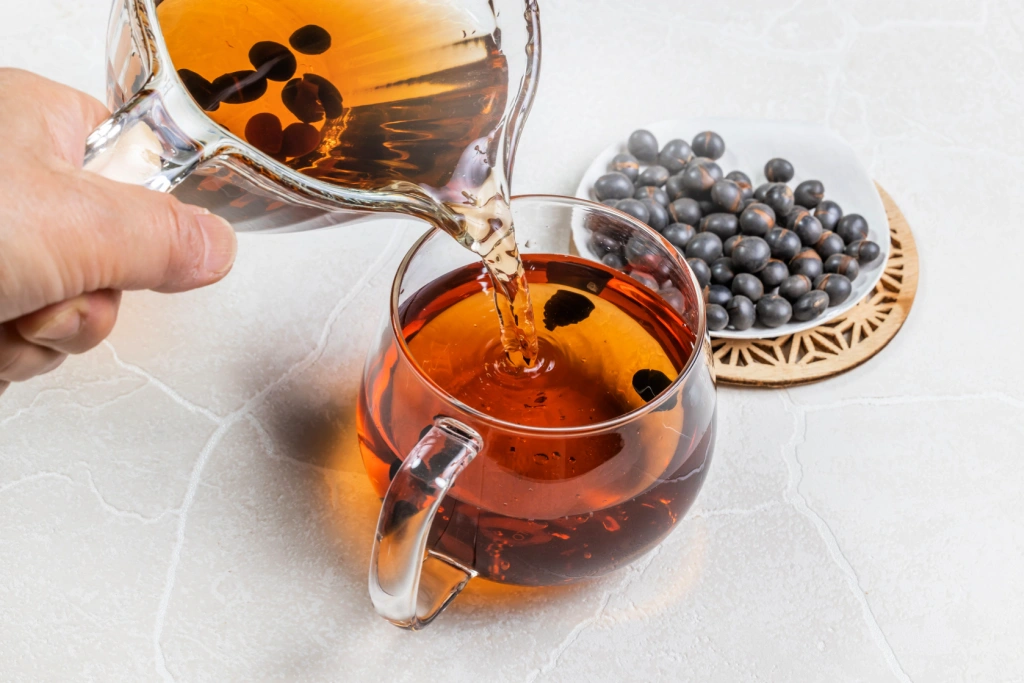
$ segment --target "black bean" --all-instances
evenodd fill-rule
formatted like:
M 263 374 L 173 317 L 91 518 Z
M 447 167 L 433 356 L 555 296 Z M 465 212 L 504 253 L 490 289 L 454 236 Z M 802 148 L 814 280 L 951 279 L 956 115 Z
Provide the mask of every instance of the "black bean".
M 788 229 L 793 230 L 798 222 L 804 217 L 811 214 L 811 212 L 803 206 L 795 205 L 784 217 L 779 223 L 779 224 Z
M 623 153 L 615 156 L 609 164 L 608 171 L 621 173 L 632 181 L 636 180 L 639 174 L 639 163 L 636 157 L 627 153 Z
M 711 276 L 710 268 L 706 262 L 699 258 L 687 258 L 686 260 L 696 279 L 700 288 L 702 289 L 710 284 Z
M 741 295 L 756 303 L 764 294 L 764 286 L 760 279 L 749 273 L 740 273 L 735 275 L 732 280 L 731 289 L 734 295 Z
M 779 287 L 779 294 L 791 302 L 794 302 L 802 296 L 813 289 L 813 281 L 805 275 L 791 275 L 783 280 Z
M 714 261 L 711 265 L 711 280 L 712 284 L 723 285 L 729 285 L 735 276 L 732 260 L 728 257 L 722 256 Z
M 212 99 L 217 102 L 222 102 L 230 104 L 240 104 L 252 102 L 263 96 L 267 89 L 267 78 L 252 70 L 243 70 L 226 74 L 215 79 L 211 84 Z
M 686 302 L 681 292 L 673 286 L 667 287 L 663 285 L 659 292 L 662 297 L 669 305 L 672 308 L 682 315 L 686 307 Z
M 788 268 L 784 262 L 776 259 L 771 259 L 757 274 L 764 285 L 766 290 L 771 290 L 779 286 L 790 274 Z
M 706 297 L 707 303 L 723 306 L 727 305 L 733 296 L 729 287 L 717 284 L 711 284 L 707 291 Z
M 664 207 L 668 206 L 670 202 L 667 193 L 662 188 L 654 186 L 644 186 L 635 188 L 634 199 L 640 200 L 647 199 L 652 199 Z
M 773 158 L 766 163 L 764 170 L 765 176 L 769 182 L 782 183 L 787 183 L 794 177 L 795 173 L 793 165 L 787 160 L 780 158 Z
M 728 173 L 725 177 L 727 179 L 735 182 L 742 188 L 753 190 L 752 182 L 749 176 L 741 171 L 735 170 Z
M 197 73 L 187 69 L 179 69 L 177 73 L 190 95 L 200 107 L 206 111 L 215 111 L 219 106 L 219 102 L 214 99 L 211 83 Z
M 735 235 L 730 237 L 723 242 L 723 254 L 731 258 L 733 249 L 735 245 L 740 239 L 741 235 Z
M 691 225 L 699 225 L 702 215 L 699 202 L 691 198 L 680 198 L 672 202 L 668 208 L 670 215 L 675 222 Z
M 775 227 L 764 238 L 770 247 L 773 257 L 786 262 L 793 258 L 801 250 L 802 244 L 800 238 L 793 232 L 781 227 Z
M 686 247 L 686 254 L 687 258 L 700 258 L 709 264 L 713 263 L 716 259 L 722 256 L 722 241 L 718 235 L 710 232 L 701 232 L 694 236 L 688 243 Z
M 757 302 L 756 315 L 758 321 L 764 326 L 770 328 L 776 328 L 788 323 L 792 317 L 793 311 L 791 304 L 784 298 L 780 296 L 770 294 L 764 296 Z
M 613 172 L 601 176 L 595 183 L 593 188 L 595 195 L 599 200 L 608 199 L 625 199 L 632 198 L 635 192 L 634 186 L 627 176 L 618 172 Z
M 666 183 L 670 176 L 668 170 L 661 166 L 656 165 L 652 165 L 643 170 L 638 177 L 636 184 L 640 186 L 662 186 Z
M 310 24 L 302 27 L 291 34 L 289 42 L 293 49 L 303 54 L 310 55 L 317 55 L 325 52 L 331 47 L 331 36 L 326 30 L 319 26 Z
M 812 209 L 818 206 L 824 196 L 825 189 L 823 183 L 817 180 L 810 180 L 802 182 L 798 185 L 794 193 L 796 203 Z
M 591 236 L 590 243 L 592 249 L 599 254 L 608 253 L 621 253 L 623 249 L 623 244 L 613 236 L 598 232 L 594 232 Z
M 848 245 L 845 250 L 846 254 L 855 258 L 862 264 L 867 264 L 873 262 L 880 256 L 881 252 L 879 245 L 871 241 L 865 240 L 859 240 Z
M 777 216 L 784 216 L 792 210 L 795 205 L 794 197 L 791 188 L 784 184 L 780 183 L 776 183 L 769 188 L 763 201 L 774 210 Z
M 709 199 L 705 200 L 701 198 L 698 202 L 702 215 L 707 216 L 717 212 L 718 210 L 717 206 Z
M 689 163 L 681 173 L 683 187 L 690 192 L 708 192 L 721 176 L 715 177 L 715 169 L 718 168 L 720 173 L 720 168 L 712 162 L 703 164 L 701 159 L 696 159 Z
M 828 257 L 824 264 L 824 272 L 829 273 L 837 273 L 845 276 L 852 281 L 856 280 L 860 272 L 860 268 L 859 263 L 856 258 L 845 254 L 835 254 Z
M 771 252 L 770 248 L 765 240 L 756 236 L 740 236 L 732 248 L 731 258 L 738 272 L 757 273 L 767 265 L 771 258 Z
M 676 222 L 666 226 L 662 233 L 666 240 L 675 246 L 680 249 L 684 249 L 696 233 L 693 226 L 683 223 Z
M 815 280 L 814 285 L 815 289 L 826 292 L 829 296 L 830 306 L 836 306 L 841 304 L 847 300 L 852 292 L 852 284 L 849 278 L 839 274 L 831 273 L 827 273 L 820 276 Z
M 677 174 L 670 177 L 666 183 L 664 188 L 670 199 L 673 201 L 689 196 L 689 191 L 684 185 L 682 174 Z
M 247 122 L 244 133 L 246 141 L 255 148 L 269 155 L 276 155 L 281 151 L 283 140 L 283 128 L 280 120 L 275 114 L 264 112 L 255 115 Z
M 685 140 L 679 139 L 675 139 L 668 142 L 662 149 L 658 156 L 658 163 L 667 169 L 673 174 L 678 173 L 693 159 L 694 155 L 691 147 Z
M 731 213 L 736 213 L 740 208 L 742 201 L 742 193 L 738 184 L 730 180 L 723 179 L 715 182 L 711 189 L 711 199 L 717 206 Z
M 834 231 L 843 215 L 842 209 L 836 202 L 829 200 L 823 200 L 815 209 L 814 216 L 818 218 L 822 225 L 824 230 Z
M 303 80 L 311 82 L 317 87 L 317 96 L 328 119 L 332 119 L 339 118 L 343 113 L 343 101 L 341 93 L 331 82 L 324 78 L 315 74 L 304 74 Z
M 842 217 L 834 231 L 847 243 L 851 243 L 859 240 L 866 239 L 869 231 L 869 226 L 865 218 L 858 214 L 849 214 Z
M 691 146 L 693 151 L 697 156 L 709 158 L 713 160 L 717 160 L 723 156 L 726 150 L 726 146 L 722 137 L 718 134 L 712 131 L 707 131 L 698 134 L 693 140 Z
M 706 308 L 706 316 L 708 329 L 711 331 L 719 331 L 725 329 L 728 325 L 730 321 L 729 314 L 723 306 L 718 304 L 709 304 Z
M 304 123 L 293 123 L 286 127 L 283 132 L 281 154 L 288 158 L 304 156 L 316 149 L 320 142 L 320 134 L 315 127 Z
M 651 274 L 638 270 L 634 270 L 628 275 L 632 278 L 646 287 L 655 291 L 659 291 L 659 286 L 657 281 Z
M 739 233 L 739 222 L 735 215 L 727 213 L 713 213 L 704 217 L 701 222 L 700 227 L 703 232 L 708 232 L 716 234 L 723 241 Z
M 656 137 L 649 131 L 641 129 L 633 132 L 628 139 L 627 146 L 628 151 L 641 161 L 647 163 L 656 163 L 659 152 L 658 143 Z
M 842 253 L 846 246 L 844 241 L 838 234 L 828 231 L 824 231 L 819 239 L 814 246 L 821 258 L 826 259 L 834 254 Z
M 300 121 L 304 123 L 313 123 L 324 119 L 326 109 L 320 99 L 320 87 L 312 80 L 307 78 L 308 74 L 302 78 L 293 79 L 284 86 L 281 93 L 281 99 L 286 108 Z M 632 196 L 631 192 L 627 196 Z
M 618 253 L 608 252 L 601 258 L 601 262 L 605 265 L 616 270 L 623 270 L 626 264 L 623 258 Z
M 754 199 L 760 202 L 764 202 L 767 194 L 768 190 L 772 187 L 773 183 L 764 183 L 756 188 L 753 195 Z
M 756 311 L 753 302 L 745 296 L 741 295 L 735 295 L 726 306 L 729 317 L 730 327 L 738 331 L 743 331 L 749 329 L 754 325 L 756 318 Z
M 262 71 L 268 80 L 284 82 L 292 78 L 295 73 L 297 66 L 296 58 L 286 46 L 272 41 L 260 41 L 253 45 L 248 54 L 249 61 L 257 71 Z
M 820 240 L 824 231 L 819 220 L 809 213 L 799 219 L 794 228 L 794 232 L 798 235 L 805 246 L 813 246 Z
M 806 292 L 793 303 L 793 319 L 799 322 L 803 322 L 812 320 L 820 316 L 828 308 L 830 299 L 827 293 L 819 290 L 814 290 Z
M 740 217 L 740 225 L 742 234 L 763 237 L 776 226 L 776 214 L 772 208 L 762 203 L 755 202 L 749 205 L 743 212 Z
M 814 249 L 809 248 L 803 250 L 791 259 L 789 263 L 789 269 L 791 274 L 795 274 L 804 275 L 813 280 L 822 274 L 823 270 L 823 261 Z
M 646 224 L 650 219 L 650 214 L 646 205 L 638 200 L 632 199 L 622 199 L 616 207 L 616 209 L 633 217 Z
M 665 207 L 660 203 L 650 198 L 639 200 L 648 210 L 649 217 L 646 223 L 653 229 L 660 232 L 670 223 L 670 217 Z

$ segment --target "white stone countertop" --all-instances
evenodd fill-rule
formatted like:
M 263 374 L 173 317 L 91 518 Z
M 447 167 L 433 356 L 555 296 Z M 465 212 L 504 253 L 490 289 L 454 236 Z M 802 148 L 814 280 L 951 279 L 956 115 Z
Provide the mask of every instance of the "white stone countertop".
M 387 625 L 371 609 L 366 587 L 369 546 L 378 509 L 358 456 L 352 421 L 360 370 L 398 260 L 422 227 L 410 222 L 380 221 L 362 229 L 267 237 L 243 236 L 234 273 L 209 290 L 174 296 L 130 294 L 110 342 L 45 377 L 11 388 L 0 400 L 0 680 L 357 681 L 1024 681 L 1024 361 L 1021 354 L 1024 247 L 1024 5 L 1018 0 L 633 0 L 543 1 L 544 61 L 540 94 L 517 161 L 516 191 L 571 194 L 592 156 L 642 123 L 695 114 L 804 120 L 823 123 L 847 139 L 906 214 L 920 249 L 921 277 L 916 304 L 902 332 L 877 359 L 837 379 L 789 391 L 719 390 L 720 436 L 710 476 L 693 511 L 661 547 L 632 566 L 593 583 L 553 590 L 470 588 L 432 627 L 415 635 Z M 1 0 L 0 64 L 30 68 L 103 98 L 106 0 Z

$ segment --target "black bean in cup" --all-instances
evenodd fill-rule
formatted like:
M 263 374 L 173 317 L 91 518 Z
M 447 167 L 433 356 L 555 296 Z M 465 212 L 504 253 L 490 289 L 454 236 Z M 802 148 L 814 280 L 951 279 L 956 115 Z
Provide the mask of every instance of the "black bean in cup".
M 764 198 L 764 203 L 771 207 L 775 212 L 777 216 L 785 216 L 796 206 L 792 189 L 782 183 L 775 183 L 767 191 Z
M 642 186 L 655 186 L 659 187 L 664 185 L 670 177 L 668 170 L 661 166 L 656 165 L 652 165 L 640 172 L 635 185 Z
M 715 234 L 723 241 L 738 234 L 739 232 L 739 224 L 738 219 L 734 214 L 724 213 L 713 213 L 702 219 L 700 227 L 703 232 L 707 232 Z
M 710 232 L 701 232 L 694 236 L 689 242 L 686 247 L 686 255 L 688 259 L 697 258 L 702 260 L 709 264 L 714 262 L 715 260 L 723 255 L 723 246 L 722 241 L 718 235 Z
M 246 125 L 244 133 L 246 141 L 255 148 L 267 154 L 272 156 L 280 153 L 283 145 L 283 130 L 281 121 L 276 115 L 267 112 L 257 114 L 250 118 Z
M 267 81 L 266 77 L 253 70 L 242 70 L 223 75 L 215 79 L 211 84 L 212 101 L 230 104 L 240 104 L 252 102 L 263 96 L 267 89 Z
M 706 308 L 706 316 L 708 329 L 711 331 L 720 331 L 724 329 L 729 325 L 730 317 L 727 311 L 721 304 L 711 303 Z
M 731 290 L 734 295 L 741 295 L 755 303 L 759 301 L 764 294 L 764 287 L 762 282 L 756 276 L 749 273 L 739 273 L 732 279 Z
M 791 274 L 804 275 L 808 277 L 812 281 L 824 272 L 824 268 L 822 260 L 818 253 L 814 249 L 806 248 L 791 259 L 788 266 Z
M 799 237 L 793 232 L 784 228 L 776 227 L 771 230 L 764 238 L 770 248 L 772 257 L 787 262 L 799 253 L 802 247 L 802 243 Z
M 731 213 L 735 213 L 739 211 L 743 200 L 742 192 L 738 184 L 733 181 L 727 179 L 723 179 L 715 182 L 711 189 L 711 199 L 717 206 Z
M 315 150 L 320 142 L 320 132 L 314 127 L 308 124 L 300 123 L 293 123 L 284 129 L 282 139 L 282 145 L 280 154 L 287 158 L 303 156 Z
M 843 215 L 841 207 L 835 202 L 831 200 L 823 200 L 815 209 L 814 216 L 818 218 L 822 225 L 824 230 L 834 231 Z
M 710 268 L 704 260 L 699 258 L 691 257 L 686 259 L 687 263 L 694 274 L 700 288 L 702 289 L 710 284 L 711 276 Z
M 621 173 L 632 181 L 636 180 L 640 172 L 638 159 L 631 154 L 623 153 L 615 156 L 609 164 L 608 171 Z
M 711 281 L 713 285 L 719 285 L 728 286 L 733 280 L 735 276 L 732 260 L 728 257 L 722 256 L 714 261 L 711 265 Z
M 627 148 L 630 153 L 642 162 L 652 164 L 656 162 L 659 154 L 659 147 L 656 137 L 649 131 L 641 129 L 633 132 L 630 136 L 627 142 Z
M 749 205 L 742 213 L 739 220 L 742 234 L 763 237 L 776 226 L 776 215 L 773 209 L 765 204 L 756 202 Z
M 819 220 L 809 213 L 798 219 L 793 229 L 805 246 L 812 246 L 818 243 L 824 231 L 822 226 Z
M 711 284 L 707 290 L 706 299 L 709 304 L 716 304 L 724 307 L 733 297 L 731 290 L 728 286 L 716 284 Z
M 331 36 L 326 30 L 319 26 L 311 24 L 301 27 L 291 34 L 289 42 L 293 49 L 302 54 L 311 55 L 317 55 L 326 52 L 331 46 Z
M 320 97 L 320 85 L 307 74 L 301 78 L 295 78 L 288 82 L 282 90 L 281 95 L 282 102 L 289 111 L 302 123 L 313 123 L 323 120 L 326 112 L 326 108 Z
M 804 322 L 812 320 L 820 316 L 829 307 L 829 297 L 825 292 L 818 290 L 810 290 L 795 300 L 792 306 L 792 312 L 793 320 L 800 322 Z
M 616 209 L 633 217 L 646 224 L 650 218 L 650 214 L 646 205 L 640 201 L 633 199 L 623 199 L 617 204 Z
M 870 263 L 876 260 L 881 254 L 881 250 L 878 244 L 874 242 L 866 240 L 859 240 L 847 245 L 845 250 L 845 254 L 856 258 L 862 265 Z
M 766 163 L 764 170 L 765 176 L 769 182 L 778 183 L 787 183 L 794 178 L 795 172 L 793 165 L 787 160 L 780 158 L 773 158 Z
M 757 274 L 764 285 L 766 290 L 771 290 L 779 286 L 790 274 L 789 270 L 785 263 L 777 259 L 771 259 Z
M 664 207 L 668 206 L 670 202 L 667 194 L 663 188 L 652 186 L 637 187 L 633 198 L 639 200 L 650 199 L 655 201 Z
M 829 231 L 824 231 L 818 241 L 815 243 L 814 247 L 823 260 L 835 254 L 843 253 L 846 245 L 843 239 L 836 233 Z
M 612 172 L 602 176 L 594 183 L 594 193 L 598 200 L 613 199 L 623 199 L 632 198 L 635 192 L 634 186 L 627 176 L 618 172 Z
M 249 61 L 255 69 L 265 75 L 267 79 L 273 81 L 286 82 L 294 76 L 297 66 L 296 58 L 286 46 L 272 41 L 259 41 L 251 47 L 248 54 Z
M 668 142 L 662 149 L 658 156 L 658 164 L 664 167 L 672 174 L 676 174 L 683 170 L 688 163 L 694 158 L 694 154 L 690 145 L 685 140 L 679 139 L 675 139 Z
M 694 236 L 696 232 L 692 225 L 684 223 L 672 223 L 665 227 L 662 233 L 666 240 L 681 250 L 685 250 L 688 243 Z
M 702 217 L 702 213 L 700 207 L 699 202 L 691 198 L 680 198 L 673 201 L 668 208 L 670 216 L 676 223 L 684 223 L 693 226 L 698 225 Z
M 771 251 L 766 241 L 760 237 L 752 236 L 739 236 L 732 248 L 730 256 L 736 271 L 750 273 L 757 273 L 767 266 L 771 258 Z
M 764 295 L 757 303 L 756 312 L 757 321 L 767 328 L 777 328 L 789 322 L 792 317 L 793 311 L 792 305 L 784 298 L 780 296 L 772 294 Z
M 750 329 L 754 324 L 756 320 L 756 310 L 752 301 L 744 295 L 735 295 L 725 307 L 729 316 L 729 326 L 738 331 L 744 331 Z
M 785 278 L 779 286 L 779 295 L 785 298 L 791 302 L 794 302 L 802 296 L 814 288 L 813 282 L 808 276 L 796 274 Z
M 718 134 L 712 131 L 705 131 L 697 135 L 693 140 L 691 144 L 691 148 L 696 155 L 700 157 L 706 157 L 713 160 L 717 160 L 724 155 L 726 148 L 723 138 Z
M 670 223 L 670 217 L 665 207 L 661 204 L 653 199 L 647 199 L 639 200 L 645 207 L 648 211 L 649 217 L 646 223 L 653 229 L 660 232 Z
M 213 98 L 212 84 L 196 72 L 186 69 L 179 69 L 177 72 L 179 77 L 192 98 L 200 107 L 206 111 L 216 111 L 219 107 L 219 102 Z
M 850 243 L 867 238 L 869 227 L 865 218 L 858 214 L 849 214 L 842 217 L 835 228 L 835 232 L 843 239 L 845 243 Z
M 794 193 L 795 201 L 799 205 L 813 209 L 819 205 L 823 198 L 825 191 L 823 183 L 817 180 L 809 180 L 803 182 L 798 185 Z
M 860 273 L 860 266 L 858 261 L 854 257 L 844 254 L 835 254 L 827 258 L 824 264 L 824 272 L 829 273 L 836 273 L 846 277 L 852 281 L 856 280 Z
M 848 299 L 852 292 L 852 283 L 848 278 L 842 275 L 831 273 L 827 273 L 818 277 L 814 283 L 814 288 L 825 292 L 829 295 L 830 306 L 837 306 L 843 303 Z

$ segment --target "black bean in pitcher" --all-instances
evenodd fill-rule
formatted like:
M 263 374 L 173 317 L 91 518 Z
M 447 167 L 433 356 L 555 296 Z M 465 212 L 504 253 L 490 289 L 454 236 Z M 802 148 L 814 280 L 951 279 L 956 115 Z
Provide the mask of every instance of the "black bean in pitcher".
M 215 111 L 219 106 L 219 102 L 213 97 L 212 84 L 196 72 L 186 69 L 179 69 L 177 73 L 190 95 L 200 107 L 206 111 Z
M 263 96 L 267 89 L 267 78 L 252 70 L 243 70 L 226 74 L 215 79 L 211 84 L 212 97 L 215 101 L 231 104 L 240 104 L 252 102 Z
M 249 60 L 253 67 L 258 71 L 262 71 L 268 80 L 286 82 L 294 76 L 297 66 L 296 58 L 286 46 L 272 41 L 259 41 L 251 47 L 248 54 Z
M 317 97 L 321 104 L 324 112 L 328 119 L 334 119 L 340 117 L 343 113 L 343 99 L 341 94 L 337 87 L 327 79 L 312 73 L 303 75 L 303 80 L 314 84 L 317 88 Z
M 320 133 L 315 127 L 304 123 L 293 123 L 284 129 L 281 150 L 281 154 L 287 158 L 303 156 L 315 150 L 320 142 Z
M 316 55 L 324 53 L 330 48 L 332 41 L 330 34 L 320 26 L 310 24 L 302 27 L 291 34 L 289 42 L 293 49 L 303 54 L 310 55 Z
M 244 132 L 246 141 L 255 148 L 271 156 L 280 153 L 283 145 L 283 128 L 280 120 L 275 114 L 264 112 L 255 115 L 247 122 Z

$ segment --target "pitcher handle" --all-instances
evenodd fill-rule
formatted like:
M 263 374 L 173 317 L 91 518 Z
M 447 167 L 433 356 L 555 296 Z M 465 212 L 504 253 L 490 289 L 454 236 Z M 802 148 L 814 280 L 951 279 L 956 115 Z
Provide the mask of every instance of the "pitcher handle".
M 157 191 L 168 192 L 189 174 L 205 157 L 204 146 L 182 131 L 169 114 L 164 94 L 156 90 L 144 89 L 134 95 L 115 113 L 91 133 L 86 141 L 84 168 L 112 180 L 146 187 Z M 189 103 L 184 106 L 191 109 L 193 104 Z
M 404 628 L 417 630 L 429 624 L 458 594 L 477 573 L 472 569 L 462 566 L 452 559 L 426 549 L 430 528 L 438 508 L 457 477 L 483 448 L 483 440 L 473 429 L 451 418 L 438 418 L 404 461 L 392 481 L 383 502 L 372 550 L 369 577 L 369 592 L 376 611 L 391 623 Z

